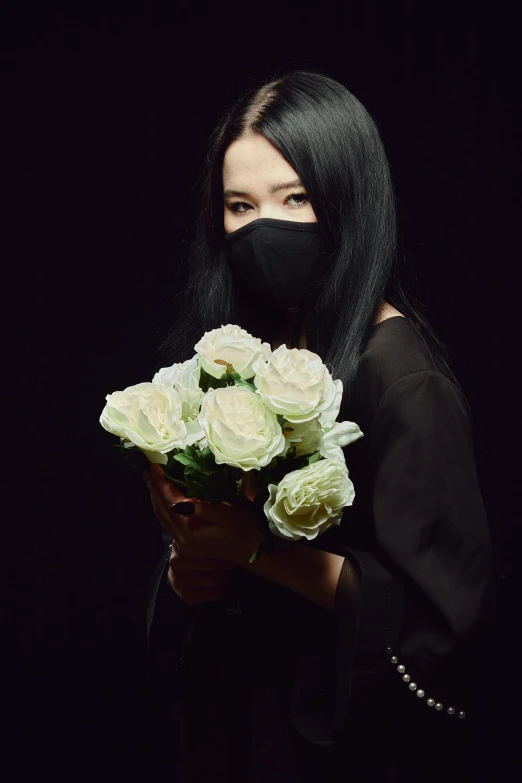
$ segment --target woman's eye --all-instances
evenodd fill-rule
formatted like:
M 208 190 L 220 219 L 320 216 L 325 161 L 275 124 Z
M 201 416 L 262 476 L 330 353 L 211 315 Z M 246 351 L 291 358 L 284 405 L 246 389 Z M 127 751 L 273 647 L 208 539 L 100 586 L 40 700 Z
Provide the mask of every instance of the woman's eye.
M 241 213 L 243 212 L 238 209 L 240 206 L 249 206 L 243 202 L 234 202 L 230 205 L 230 209 L 234 212 L 237 213 Z
M 308 200 L 305 193 L 294 193 L 287 197 L 286 202 L 290 199 L 297 199 L 302 201 L 303 202 L 307 203 L 309 201 Z M 298 207 L 303 206 L 304 206 L 304 203 L 294 205 Z
M 293 204 L 288 204 L 292 208 L 299 208 L 306 205 L 308 201 L 306 193 L 292 193 L 285 199 L 285 203 L 289 202 L 290 199 L 297 200 L 301 201 L 303 203 Z M 233 202 L 230 206 L 231 211 L 238 214 L 244 214 L 245 210 L 240 210 L 239 207 L 247 207 L 251 206 L 245 202 Z

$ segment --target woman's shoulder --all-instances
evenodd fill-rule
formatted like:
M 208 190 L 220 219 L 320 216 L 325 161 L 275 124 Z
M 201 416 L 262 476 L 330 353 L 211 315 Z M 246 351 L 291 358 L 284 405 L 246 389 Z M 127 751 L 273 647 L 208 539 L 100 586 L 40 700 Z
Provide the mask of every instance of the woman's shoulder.
M 375 324 L 361 356 L 359 365 L 358 382 L 362 396 L 369 405 L 371 410 L 375 410 L 387 390 L 395 383 L 406 376 L 423 371 L 438 372 L 446 376 L 445 370 L 429 348 L 420 326 L 402 314 L 389 316 Z
M 439 370 L 440 366 L 430 350 L 420 326 L 415 323 L 408 317 L 400 315 L 394 315 L 386 318 L 373 326 L 361 357 L 361 364 L 379 375 L 387 374 L 392 382 L 405 375 L 423 370 Z

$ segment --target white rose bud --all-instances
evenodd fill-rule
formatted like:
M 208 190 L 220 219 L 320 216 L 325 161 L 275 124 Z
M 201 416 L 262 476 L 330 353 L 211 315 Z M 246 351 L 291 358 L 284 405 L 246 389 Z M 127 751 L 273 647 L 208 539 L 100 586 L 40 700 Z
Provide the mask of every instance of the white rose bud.
M 307 467 L 287 473 L 278 485 L 272 484 L 268 486 L 270 495 L 264 506 L 265 514 L 269 522 L 269 528 L 278 537 L 295 541 L 304 538 L 311 541 L 334 525 L 339 525 L 342 518 L 343 508 L 352 504 L 355 496 L 353 483 L 350 479 L 346 465 L 335 459 L 323 459 L 315 462 Z
M 201 367 L 197 353 L 193 358 L 184 362 L 176 363 L 169 367 L 160 369 L 154 376 L 152 380 L 153 384 L 165 385 L 175 389 L 179 394 L 182 404 L 182 417 L 185 422 L 197 419 L 204 394 L 199 385 L 200 381 Z
M 345 460 L 342 448 L 364 436 L 357 424 L 351 421 L 337 422 L 328 430 L 321 426 L 319 418 L 311 421 L 301 424 L 292 424 L 293 431 L 287 433 L 287 451 L 291 446 L 295 446 L 295 457 L 309 455 L 319 452 L 324 459 L 330 458 L 339 460 L 344 464 Z
M 242 379 L 247 380 L 254 376 L 252 365 L 258 358 L 267 359 L 271 356 L 271 348 L 269 343 L 262 343 L 260 339 L 254 337 L 245 330 L 236 325 L 229 324 L 205 333 L 201 340 L 195 345 L 195 349 L 200 358 L 201 365 L 205 371 L 218 380 L 223 373 L 227 371 L 227 365 L 232 366 Z M 216 364 L 217 359 L 226 364 Z
M 328 416 L 328 420 L 334 422 L 338 414 L 342 392 L 342 381 L 333 381 L 331 374 L 318 355 L 306 349 L 289 349 L 283 344 L 272 353 L 268 360 L 259 359 L 252 365 L 255 372 L 254 383 L 261 398 L 268 408 L 293 423 L 308 422 L 319 416 Z
M 105 430 L 126 439 L 126 445 L 133 444 L 142 450 L 150 462 L 164 464 L 168 461 L 166 454 L 176 448 L 184 449 L 188 445 L 192 445 L 205 435 L 198 421 L 185 422 L 182 417 L 182 403 L 178 392 L 170 386 L 150 383 L 141 383 L 106 396 L 106 404 L 100 417 L 100 423 Z
M 256 394 L 246 387 L 236 386 L 229 386 L 224 388 L 210 389 L 203 400 L 199 417 L 199 421 L 206 435 L 208 446 L 214 455 L 217 464 L 226 464 L 247 471 L 264 467 L 270 463 L 274 457 L 282 453 L 285 448 L 285 439 L 276 415 L 266 408 Z

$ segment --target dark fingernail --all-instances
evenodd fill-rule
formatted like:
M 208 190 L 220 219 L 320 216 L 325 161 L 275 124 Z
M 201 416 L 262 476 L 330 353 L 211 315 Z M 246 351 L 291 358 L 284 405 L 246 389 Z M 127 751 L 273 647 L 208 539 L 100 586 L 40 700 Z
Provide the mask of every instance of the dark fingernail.
M 182 515 L 189 516 L 194 513 L 195 507 L 195 503 L 188 501 L 182 501 L 184 502 L 179 502 L 172 505 L 171 508 L 174 513 Z

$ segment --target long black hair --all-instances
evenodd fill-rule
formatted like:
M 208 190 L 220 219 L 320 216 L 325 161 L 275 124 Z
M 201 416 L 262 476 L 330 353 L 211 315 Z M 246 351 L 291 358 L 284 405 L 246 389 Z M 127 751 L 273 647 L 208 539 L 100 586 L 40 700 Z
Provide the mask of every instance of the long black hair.
M 418 326 L 436 358 L 445 366 L 460 389 L 451 367 L 450 352 L 431 326 L 423 312 L 424 306 L 414 291 L 417 283 L 412 267 L 401 248 L 397 203 L 385 150 L 376 123 L 358 99 L 345 86 L 315 70 L 295 70 L 247 88 L 231 108 L 227 108 L 210 137 L 205 164 L 197 185 L 199 194 L 193 237 L 187 256 L 188 282 L 167 304 L 172 317 L 157 349 L 164 366 L 193 357 L 195 344 L 206 331 L 231 323 L 237 324 L 264 341 L 272 342 L 277 321 L 273 313 L 262 312 L 253 302 L 244 303 L 235 296 L 234 283 L 223 248 L 224 218 L 222 167 L 227 147 L 244 134 L 258 133 L 268 140 L 297 172 L 332 252 L 332 263 L 307 319 L 306 330 L 307 348 L 320 356 L 335 377 L 343 381 L 343 401 L 340 420 L 350 419 L 360 358 L 384 299 Z M 304 314 L 297 314 L 296 325 L 298 335 Z

